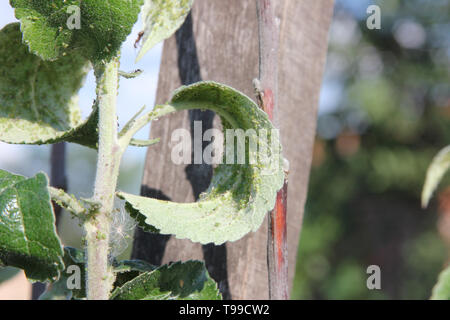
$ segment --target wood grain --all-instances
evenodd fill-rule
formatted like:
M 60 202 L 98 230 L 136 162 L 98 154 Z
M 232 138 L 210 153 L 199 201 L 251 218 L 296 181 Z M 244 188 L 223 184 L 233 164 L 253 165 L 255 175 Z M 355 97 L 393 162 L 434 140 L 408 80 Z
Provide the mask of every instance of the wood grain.
M 333 0 L 277 0 L 276 13 L 280 21 L 279 96 L 279 115 L 283 153 L 290 163 L 288 202 L 288 229 L 289 279 L 291 284 L 294 276 L 297 248 L 306 196 L 316 123 L 318 100 L 327 48 L 328 31 L 332 14 Z M 191 15 L 176 35 L 165 41 L 163 51 L 157 94 L 157 104 L 168 100 L 172 91 L 181 85 L 201 80 L 212 80 L 229 85 L 253 97 L 252 80 L 258 76 L 258 35 L 256 8 L 254 0 L 197 0 Z M 257 232 L 250 234 L 238 241 L 217 247 L 210 245 L 202 247 L 187 240 L 179 240 L 165 236 L 145 234 L 142 230 L 137 230 L 132 257 L 145 259 L 156 264 L 179 260 L 205 259 L 209 272 L 217 281 L 226 299 L 268 299 L 268 293 L 266 248 L 267 244 L 267 222 Z M 204 128 L 218 125 L 217 119 L 207 112 L 197 111 L 178 113 L 152 123 L 151 138 L 160 137 L 162 141 L 148 150 L 141 194 L 181 202 L 192 202 L 208 184 L 211 176 L 211 167 L 206 165 L 174 165 L 171 160 L 171 135 L 174 130 L 180 128 L 192 129 L 193 120 L 202 120 Z

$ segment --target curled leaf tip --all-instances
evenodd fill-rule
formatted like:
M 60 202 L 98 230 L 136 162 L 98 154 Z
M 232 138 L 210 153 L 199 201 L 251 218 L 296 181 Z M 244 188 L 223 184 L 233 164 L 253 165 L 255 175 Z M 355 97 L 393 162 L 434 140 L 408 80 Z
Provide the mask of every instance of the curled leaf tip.
M 145 0 L 142 10 L 143 29 L 139 34 L 135 44 L 135 47 L 142 39 L 142 45 L 135 62 L 137 62 L 152 48 L 158 43 L 172 35 L 182 24 L 186 18 L 193 4 L 193 0 Z
M 450 146 L 447 146 L 440 151 L 433 159 L 430 165 L 427 170 L 425 181 L 422 192 L 421 199 L 421 204 L 424 209 L 427 207 L 433 193 L 437 187 L 443 176 L 446 172 L 450 166 Z

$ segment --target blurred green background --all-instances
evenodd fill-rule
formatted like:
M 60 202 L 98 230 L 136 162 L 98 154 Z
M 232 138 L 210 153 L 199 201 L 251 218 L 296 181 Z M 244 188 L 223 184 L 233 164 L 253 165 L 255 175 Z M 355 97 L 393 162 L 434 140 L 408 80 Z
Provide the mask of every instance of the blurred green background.
M 321 101 L 309 190 L 298 254 L 293 299 L 428 299 L 439 274 L 448 259 L 450 234 L 450 197 L 444 188 L 450 185 L 449 179 L 444 179 L 428 210 L 421 210 L 420 195 L 427 167 L 435 154 L 450 142 L 450 86 L 449 82 L 450 58 L 450 1 L 435 0 L 431 1 L 416 0 L 362 1 L 337 1 L 331 30 L 328 56 Z M 381 290 L 368 290 L 366 286 L 366 268 L 373 264 L 381 267 Z M 381 30 L 369 30 L 366 24 L 367 8 L 371 4 L 379 5 L 381 14 Z

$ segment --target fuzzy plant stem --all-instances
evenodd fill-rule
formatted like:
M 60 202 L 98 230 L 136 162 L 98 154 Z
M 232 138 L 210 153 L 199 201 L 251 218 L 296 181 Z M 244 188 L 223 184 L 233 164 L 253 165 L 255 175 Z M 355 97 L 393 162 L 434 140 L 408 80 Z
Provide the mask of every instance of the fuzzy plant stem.
M 95 65 L 95 74 L 97 82 L 97 101 L 99 109 L 99 135 L 97 169 L 95 181 L 94 194 L 92 200 L 100 205 L 85 223 L 87 247 L 87 299 L 92 300 L 107 300 L 113 285 L 114 277 L 109 261 L 109 239 L 111 220 L 111 214 L 113 209 L 115 192 L 117 182 L 122 151 L 118 142 L 116 104 L 118 85 L 118 70 L 119 64 L 118 59 L 115 58 L 108 62 Z

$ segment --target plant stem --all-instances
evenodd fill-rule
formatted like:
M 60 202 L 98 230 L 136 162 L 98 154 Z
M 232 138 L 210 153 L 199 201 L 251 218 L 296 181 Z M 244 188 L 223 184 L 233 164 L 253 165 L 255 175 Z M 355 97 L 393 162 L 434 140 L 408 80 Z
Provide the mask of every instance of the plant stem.
M 256 82 L 255 89 L 257 90 L 259 105 L 268 115 L 275 127 L 279 128 L 277 106 L 278 92 L 278 63 L 279 31 L 276 23 L 274 9 L 274 1 L 270 0 L 256 0 L 257 8 L 259 31 L 259 62 L 260 82 Z M 268 230 L 267 255 L 268 268 L 269 298 L 272 300 L 284 300 L 289 298 L 288 285 L 287 233 L 287 192 L 288 186 L 287 173 L 285 170 L 285 176 L 284 185 L 277 195 L 275 208 L 270 212 L 268 222 L 269 223 Z
M 48 187 L 49 192 L 51 196 L 52 201 L 53 201 L 57 204 L 59 208 L 63 208 L 69 211 L 77 217 L 83 219 L 85 219 L 86 209 L 74 196 L 69 194 L 64 191 L 64 189 L 60 189 L 52 187 Z
M 117 122 L 116 103 L 118 84 L 118 70 L 119 64 L 118 59 L 115 58 L 108 62 L 95 65 L 95 73 L 97 81 L 97 101 L 99 108 L 99 123 L 98 127 L 99 133 L 98 156 L 94 193 L 92 200 L 101 205 L 85 224 L 87 247 L 87 299 L 92 300 L 107 300 L 114 281 L 114 275 L 108 263 L 109 240 L 111 217 L 111 213 L 113 209 L 115 192 L 118 176 L 122 149 L 119 145 L 117 134 Z

